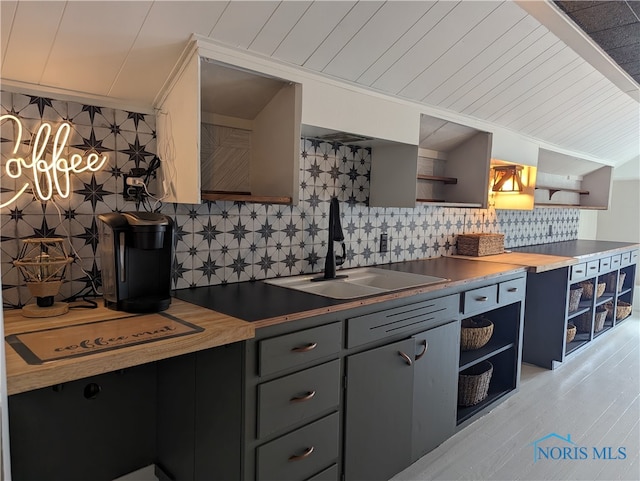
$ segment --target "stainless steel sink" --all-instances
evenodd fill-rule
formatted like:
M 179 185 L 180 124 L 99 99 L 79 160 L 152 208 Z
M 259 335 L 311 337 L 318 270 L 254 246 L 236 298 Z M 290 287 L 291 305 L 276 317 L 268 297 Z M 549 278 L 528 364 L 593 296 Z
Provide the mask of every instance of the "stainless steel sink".
M 365 267 L 339 271 L 338 274 L 348 276 L 344 278 L 327 280 L 313 283 L 312 278 L 322 277 L 322 274 L 278 278 L 265 280 L 266 283 L 286 288 L 302 291 L 336 299 L 350 299 L 372 295 L 448 281 L 449 279 L 370 267 Z

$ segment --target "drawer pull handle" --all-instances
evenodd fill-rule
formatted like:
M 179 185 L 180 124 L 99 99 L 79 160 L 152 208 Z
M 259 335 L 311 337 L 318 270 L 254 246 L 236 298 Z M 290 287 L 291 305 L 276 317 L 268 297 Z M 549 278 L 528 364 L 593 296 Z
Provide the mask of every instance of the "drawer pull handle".
M 291 398 L 290 401 L 292 403 L 296 403 L 308 401 L 314 397 L 316 393 L 315 389 L 314 391 L 310 391 L 306 394 L 302 396 L 299 396 Z
M 398 353 L 405 361 L 409 366 L 411 366 L 413 362 L 409 356 L 403 352 L 402 351 L 398 351 Z
M 415 357 L 415 361 L 417 361 L 422 358 L 425 354 L 428 348 L 428 344 L 427 340 L 422 340 L 421 343 L 423 346 L 423 348 L 421 352 Z
M 312 454 L 314 450 L 313 446 L 310 447 L 305 449 L 304 453 L 299 455 L 293 455 L 289 457 L 289 461 L 294 461 L 301 460 L 306 458 Z
M 517 292 L 518 290 L 518 288 L 514 287 L 512 287 L 508 289 L 507 288 L 508 292 Z
M 583 270 L 576 270 L 575 273 L 583 273 Z
M 304 352 L 308 352 L 316 348 L 318 344 L 316 343 L 311 343 L 307 345 L 299 347 L 292 348 L 290 351 L 299 353 Z
M 480 297 L 476 297 L 476 301 L 483 302 L 487 301 L 488 299 L 488 297 L 486 296 L 478 296 Z

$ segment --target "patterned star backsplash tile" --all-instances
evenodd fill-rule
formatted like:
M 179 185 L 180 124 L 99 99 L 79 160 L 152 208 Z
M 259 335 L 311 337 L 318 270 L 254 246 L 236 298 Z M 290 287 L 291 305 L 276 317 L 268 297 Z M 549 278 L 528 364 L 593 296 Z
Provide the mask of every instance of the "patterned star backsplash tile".
M 176 229 L 175 254 L 171 268 L 173 288 L 182 288 L 229 283 L 323 271 L 327 246 L 329 200 L 336 195 L 340 202 L 347 268 L 440 256 L 455 253 L 456 236 L 461 233 L 482 232 L 505 234 L 505 247 L 513 247 L 577 239 L 579 209 L 539 209 L 524 211 L 445 207 L 421 204 L 412 209 L 368 207 L 372 149 L 302 138 L 300 144 L 300 203 L 296 206 L 218 201 L 199 205 L 163 204 L 159 211 L 173 219 Z M 73 179 L 71 197 L 42 204 L 26 193 L 15 203 L 0 210 L 0 264 L 2 271 L 2 294 L 5 307 L 20 307 L 33 300 L 12 262 L 18 256 L 22 238 L 56 236 L 68 239 L 67 248 L 76 258 L 66 274 L 59 298 L 64 299 L 89 291 L 93 284 L 100 290 L 100 263 L 97 226 L 99 213 L 144 210 L 149 207 L 123 198 L 124 176 L 133 168 L 147 168 L 157 153 L 155 116 L 2 91 L 1 114 L 12 113 L 23 119 L 26 127 L 23 143 L 27 144 L 39 121 L 73 123 L 68 153 L 82 153 L 91 148 L 109 157 L 107 165 L 101 172 L 77 174 Z M 10 198 L 19 183 L 5 176 L 5 165 L 13 147 L 13 130 L 5 121 L 0 132 L 2 199 Z M 389 252 L 379 253 L 379 238 L 385 232 L 388 236 Z M 554 224 L 554 236 L 547 236 L 549 223 Z M 155 193 L 156 186 L 153 178 L 149 183 L 150 193 Z

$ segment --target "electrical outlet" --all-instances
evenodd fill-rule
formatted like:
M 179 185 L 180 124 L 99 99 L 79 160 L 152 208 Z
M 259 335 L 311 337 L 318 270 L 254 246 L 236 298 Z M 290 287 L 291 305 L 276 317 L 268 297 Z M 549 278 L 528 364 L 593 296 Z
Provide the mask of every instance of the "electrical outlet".
M 143 176 L 146 174 L 146 170 L 141 168 L 133 168 L 129 173 L 123 175 L 123 196 L 126 201 L 139 201 L 143 199 L 146 194 L 143 186 L 138 183 L 138 185 L 133 183 L 134 179 L 142 181 Z
M 385 232 L 384 234 L 380 234 L 379 249 L 379 253 L 384 253 L 388 252 L 388 236 Z
M 552 237 L 553 235 L 553 224 L 549 224 L 548 229 L 548 237 Z

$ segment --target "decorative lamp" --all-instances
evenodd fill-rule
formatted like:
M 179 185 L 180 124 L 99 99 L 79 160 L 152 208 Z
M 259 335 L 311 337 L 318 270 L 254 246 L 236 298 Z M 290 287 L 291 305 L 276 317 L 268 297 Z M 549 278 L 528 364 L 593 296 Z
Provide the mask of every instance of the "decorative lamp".
M 493 166 L 494 174 L 492 192 L 523 192 L 523 187 L 521 175 L 523 168 L 522 166 L 515 165 Z
M 22 314 L 26 317 L 50 317 L 65 314 L 69 309 L 68 304 L 54 301 L 54 297 L 59 292 L 67 265 L 74 261 L 68 256 L 64 244 L 64 238 L 32 238 L 23 240 L 23 246 L 17 259 L 13 262 L 23 275 L 30 293 L 36 298 L 36 303 L 25 305 L 22 309 Z

